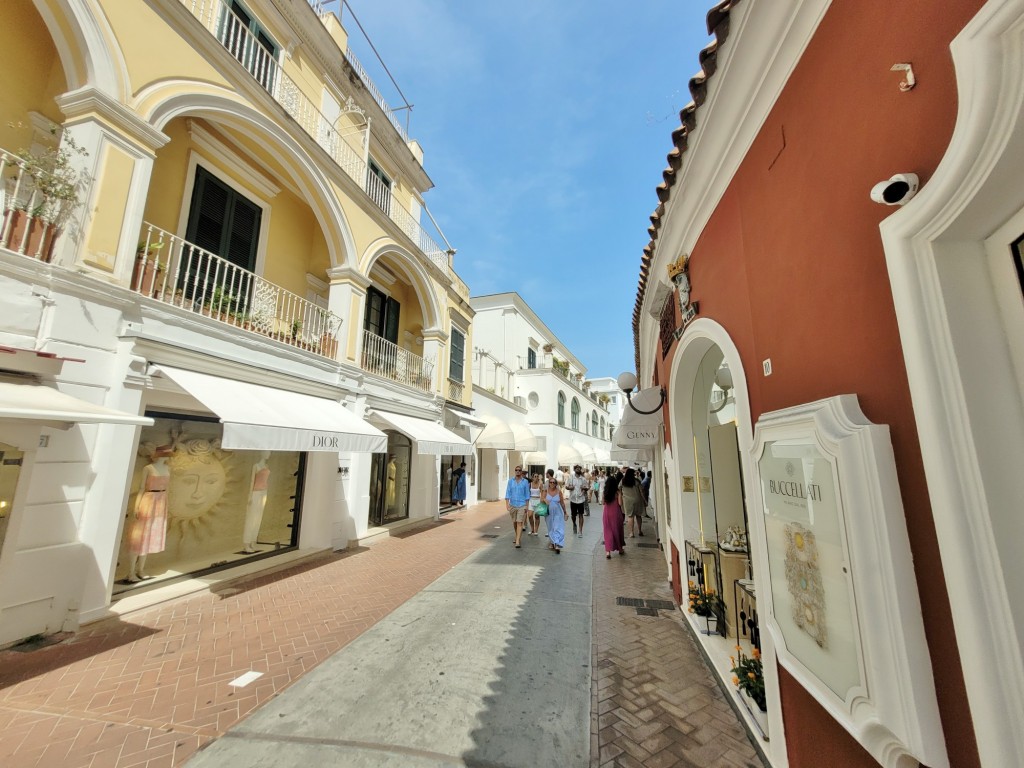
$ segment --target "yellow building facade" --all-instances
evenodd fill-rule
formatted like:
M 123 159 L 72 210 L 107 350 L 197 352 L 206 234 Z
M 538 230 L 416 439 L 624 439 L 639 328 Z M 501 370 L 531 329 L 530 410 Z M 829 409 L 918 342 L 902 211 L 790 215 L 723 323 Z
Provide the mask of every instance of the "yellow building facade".
M 78 625 L 140 599 L 138 584 L 184 584 L 197 573 L 231 574 L 386 534 L 390 529 L 437 515 L 445 470 L 470 455 L 472 319 L 468 288 L 454 271 L 454 251 L 424 228 L 424 195 L 431 187 L 420 149 L 348 47 L 342 22 L 313 0 L 159 0 L 127 3 L 110 0 L 16 0 L 5 7 L 0 35 L 11 62 L 0 75 L 0 163 L 4 214 L 0 238 L 0 277 L 8 310 L 0 321 L 0 347 L 11 352 L 0 366 L 0 382 L 11 388 L 6 407 L 0 393 L 0 645 Z M 63 411 L 51 401 L 62 396 L 75 399 Z

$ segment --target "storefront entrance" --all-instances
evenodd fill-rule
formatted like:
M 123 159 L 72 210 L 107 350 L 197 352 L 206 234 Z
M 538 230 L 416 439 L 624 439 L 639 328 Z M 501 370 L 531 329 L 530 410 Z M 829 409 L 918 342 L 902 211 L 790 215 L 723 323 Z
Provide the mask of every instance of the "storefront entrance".
M 388 440 L 388 450 L 386 454 L 374 453 L 371 464 L 369 521 L 378 526 L 409 518 L 409 497 L 412 444 L 409 438 L 395 430 L 385 430 Z
M 0 550 L 2 550 L 10 517 L 13 507 L 14 498 L 17 487 L 23 460 L 23 453 L 13 446 L 0 442 Z
M 116 572 L 114 594 L 122 593 L 139 585 L 213 570 L 297 546 L 305 457 L 304 452 L 231 450 L 221 448 L 223 426 L 218 420 L 170 413 L 148 412 L 155 425 L 143 428 L 132 477 Z

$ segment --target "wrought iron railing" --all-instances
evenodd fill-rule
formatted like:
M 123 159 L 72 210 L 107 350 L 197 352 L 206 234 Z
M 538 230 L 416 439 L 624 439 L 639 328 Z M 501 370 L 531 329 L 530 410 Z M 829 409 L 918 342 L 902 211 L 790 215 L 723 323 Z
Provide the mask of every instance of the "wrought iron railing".
M 450 274 L 446 250 L 440 247 L 405 207 L 392 196 L 391 192 L 369 168 L 359 153 L 321 112 L 306 94 L 283 70 L 274 57 L 223 0 L 179 0 L 285 110 L 332 158 L 335 162 L 389 217 L 415 245 L 423 255 L 446 275 Z M 390 121 L 406 142 L 408 138 L 391 110 L 386 107 L 376 88 L 367 84 L 367 89 L 388 115 Z M 350 62 L 365 84 L 372 83 L 354 57 Z
M 136 256 L 130 287 L 136 292 L 194 313 L 204 315 L 228 324 L 272 338 L 332 359 L 337 359 L 337 333 L 342 320 L 336 314 L 261 277 L 151 224 L 144 223 Z
M 462 402 L 464 395 L 465 387 L 464 383 L 448 378 L 448 390 L 447 399 L 454 402 Z
M 362 368 L 366 371 L 422 390 L 429 393 L 433 390 L 433 363 L 368 330 L 364 330 L 362 357 Z

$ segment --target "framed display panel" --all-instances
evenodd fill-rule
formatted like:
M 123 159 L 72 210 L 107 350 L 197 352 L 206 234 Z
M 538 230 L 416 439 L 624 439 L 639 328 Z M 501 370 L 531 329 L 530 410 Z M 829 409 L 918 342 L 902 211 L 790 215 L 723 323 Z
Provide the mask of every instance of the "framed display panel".
M 935 768 L 948 765 L 911 554 L 888 427 L 867 421 L 854 395 L 843 395 L 763 415 L 757 422 L 752 453 L 757 481 L 751 490 L 760 559 L 759 577 L 770 587 L 757 589 L 761 615 L 775 643 L 779 662 L 881 765 L 904 767 L 922 763 Z

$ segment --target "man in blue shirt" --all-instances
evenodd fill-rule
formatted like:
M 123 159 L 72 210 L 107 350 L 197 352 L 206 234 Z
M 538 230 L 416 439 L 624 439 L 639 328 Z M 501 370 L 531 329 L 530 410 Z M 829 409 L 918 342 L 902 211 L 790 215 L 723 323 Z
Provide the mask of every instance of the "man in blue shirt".
M 521 466 L 516 466 L 515 471 L 515 476 L 508 480 L 505 496 L 506 506 L 514 525 L 514 547 L 521 548 L 521 537 L 526 514 L 526 510 L 530 496 L 530 483 L 523 473 Z

